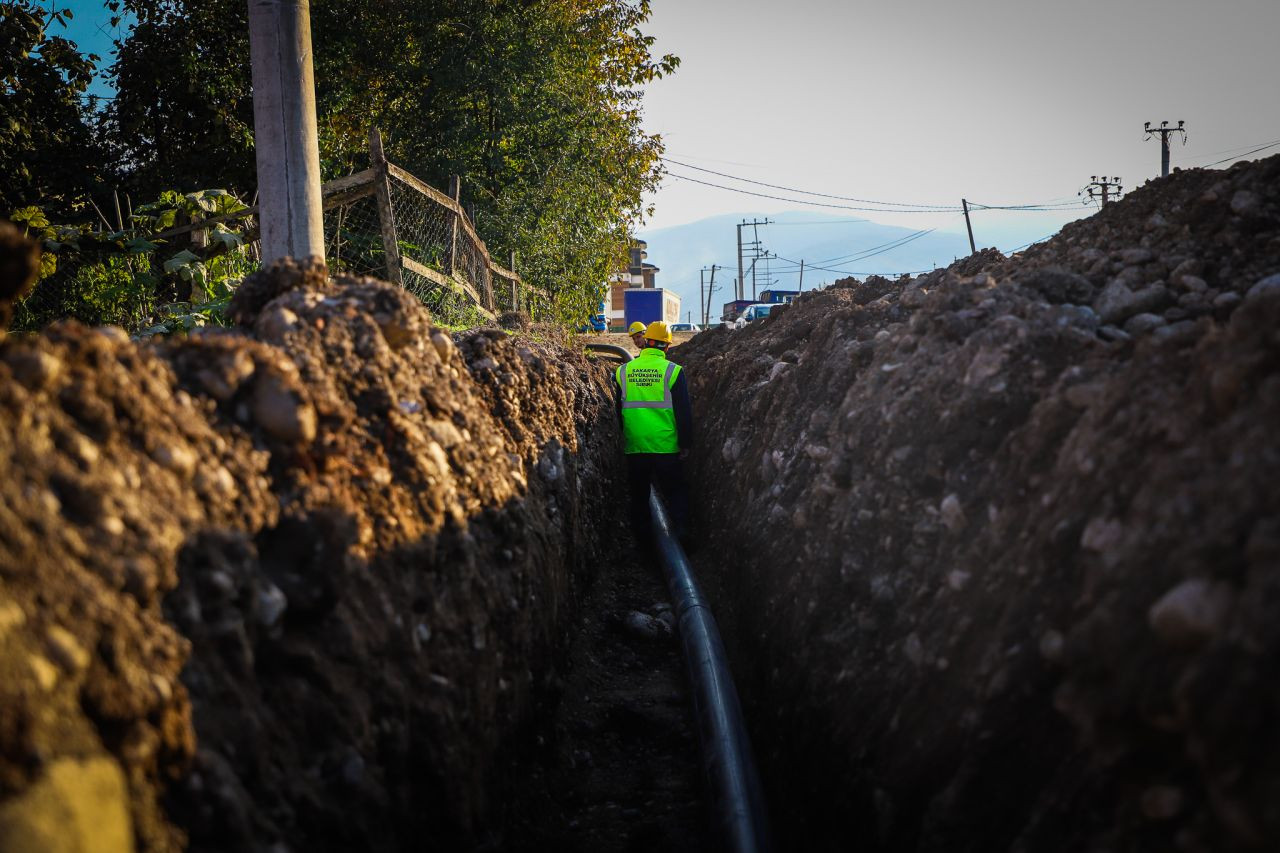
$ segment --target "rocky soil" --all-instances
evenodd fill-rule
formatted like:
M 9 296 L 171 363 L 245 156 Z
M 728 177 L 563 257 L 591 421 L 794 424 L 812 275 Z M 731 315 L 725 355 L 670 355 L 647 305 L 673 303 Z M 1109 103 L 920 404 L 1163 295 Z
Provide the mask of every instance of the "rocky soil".
M 119 331 L 61 324 L 38 336 L 0 342 L 0 850 L 346 850 L 459 849 L 480 842 L 511 784 L 498 772 L 549 677 L 551 660 L 619 517 L 608 495 L 618 487 L 617 431 L 607 370 L 561 348 L 491 328 L 451 338 L 408 294 L 372 280 L 327 281 L 323 267 L 289 262 L 245 284 L 234 307 L 241 327 L 158 344 L 136 344 Z
M 740 332 L 708 331 L 673 353 L 689 370 L 698 431 L 695 459 L 702 570 L 708 576 L 747 707 L 782 847 L 798 850 L 967 851 L 1232 851 L 1280 849 L 1280 443 L 1280 156 L 1222 171 L 1186 171 L 1155 181 L 1021 255 L 1006 259 L 992 249 L 919 279 L 844 281 Z

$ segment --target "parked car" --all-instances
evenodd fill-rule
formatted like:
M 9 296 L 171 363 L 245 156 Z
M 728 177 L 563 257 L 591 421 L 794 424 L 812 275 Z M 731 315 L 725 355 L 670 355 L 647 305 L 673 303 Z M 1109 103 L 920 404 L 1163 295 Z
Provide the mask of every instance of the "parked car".
M 675 323 L 670 326 L 670 331 L 675 332 L 689 332 L 696 333 L 701 331 L 701 327 L 697 324 L 687 323 Z
M 749 323 L 756 320 L 761 319 L 768 315 L 779 304 L 756 303 L 746 307 L 732 325 L 734 329 L 742 329 Z

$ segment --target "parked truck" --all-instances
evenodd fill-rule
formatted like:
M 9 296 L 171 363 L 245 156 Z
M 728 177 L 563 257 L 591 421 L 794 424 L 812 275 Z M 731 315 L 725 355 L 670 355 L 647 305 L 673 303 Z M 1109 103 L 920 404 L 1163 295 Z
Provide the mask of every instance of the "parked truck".
M 628 288 L 624 294 L 624 309 L 626 326 L 636 321 L 646 325 L 656 321 L 664 321 L 670 324 L 680 321 L 680 295 L 662 288 Z
M 736 300 L 724 303 L 721 320 L 726 323 L 732 325 L 746 308 L 754 304 L 753 300 Z

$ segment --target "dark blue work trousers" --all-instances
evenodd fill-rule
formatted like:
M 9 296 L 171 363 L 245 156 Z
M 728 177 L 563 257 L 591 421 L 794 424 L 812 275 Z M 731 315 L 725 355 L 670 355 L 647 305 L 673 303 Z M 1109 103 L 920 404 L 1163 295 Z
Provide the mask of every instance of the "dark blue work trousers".
M 675 534 L 681 540 L 686 536 L 689 514 L 689 497 L 684 465 L 678 454 L 638 454 L 626 454 L 627 463 L 629 508 L 633 531 L 638 545 L 645 550 L 653 548 L 653 535 L 649 504 L 650 487 L 656 487 L 664 502 Z

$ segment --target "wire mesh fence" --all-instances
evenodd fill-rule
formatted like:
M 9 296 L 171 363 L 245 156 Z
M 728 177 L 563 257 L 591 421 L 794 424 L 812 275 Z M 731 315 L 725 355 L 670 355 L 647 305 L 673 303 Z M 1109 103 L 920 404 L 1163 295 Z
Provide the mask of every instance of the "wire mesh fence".
M 326 261 L 331 271 L 373 276 L 381 278 L 386 275 L 386 257 L 382 241 L 378 209 L 375 197 L 371 194 L 325 209 L 324 220 Z
M 78 249 L 57 254 L 56 266 L 16 308 L 14 329 L 36 329 L 53 318 L 72 317 L 93 325 L 115 324 L 135 333 L 181 325 L 188 328 L 222 320 L 218 308 L 225 305 L 236 282 L 259 266 L 258 209 L 237 203 L 234 212 L 208 217 L 191 204 L 186 223 L 157 233 L 147 227 L 159 221 L 141 214 L 107 239 L 84 239 Z M 325 184 L 322 188 L 326 261 L 332 271 L 380 277 L 405 286 L 431 310 L 438 323 L 454 326 L 476 326 L 506 311 L 522 310 L 534 316 L 543 315 L 549 302 L 544 294 L 524 283 L 514 272 L 496 264 L 458 201 L 375 155 L 375 167 Z

